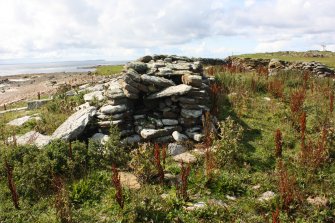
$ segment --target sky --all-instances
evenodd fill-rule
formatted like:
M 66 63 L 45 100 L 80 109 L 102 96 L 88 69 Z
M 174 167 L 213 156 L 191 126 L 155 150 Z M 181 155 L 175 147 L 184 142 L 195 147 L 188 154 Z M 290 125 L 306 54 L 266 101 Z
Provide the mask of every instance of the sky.
M 115 60 L 131 60 L 147 54 L 173 54 L 198 57 L 204 57 L 223 58 L 227 56 L 245 53 L 282 51 L 291 50 L 295 51 L 316 50 L 322 50 L 321 45 L 326 45 L 327 50 L 335 51 L 335 0 L 329 0 L 14 0 L 13 0 L 0 0 L 0 60 L 48 61 L 71 60 L 92 60 L 96 59 Z

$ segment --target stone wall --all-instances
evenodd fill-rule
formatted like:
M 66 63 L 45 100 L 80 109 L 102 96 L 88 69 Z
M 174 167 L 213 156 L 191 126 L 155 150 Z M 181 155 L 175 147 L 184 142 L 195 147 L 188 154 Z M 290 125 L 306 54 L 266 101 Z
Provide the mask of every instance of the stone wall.
M 209 111 L 209 79 L 204 76 L 202 63 L 197 59 L 193 59 L 185 57 L 158 55 L 160 56 L 146 56 L 127 64 L 122 75 L 105 84 L 105 88 L 101 100 L 105 102 L 98 110 L 96 116 L 99 132 L 103 133 L 107 133 L 111 125 L 117 125 L 120 129 L 122 138 L 124 143 L 131 143 L 143 141 L 164 142 L 190 140 L 201 141 L 203 136 L 202 131 L 202 116 L 204 112 Z
M 285 61 L 277 59 L 262 59 L 242 58 L 232 57 L 227 59 L 229 61 L 228 64 L 238 67 L 246 71 L 257 71 L 260 67 L 264 67 L 268 69 L 270 75 L 275 75 L 278 71 L 285 70 L 293 70 L 310 72 L 313 75 L 321 77 L 329 77 L 335 75 L 334 69 L 332 69 L 321 63 L 312 61 L 313 62 L 293 62 Z

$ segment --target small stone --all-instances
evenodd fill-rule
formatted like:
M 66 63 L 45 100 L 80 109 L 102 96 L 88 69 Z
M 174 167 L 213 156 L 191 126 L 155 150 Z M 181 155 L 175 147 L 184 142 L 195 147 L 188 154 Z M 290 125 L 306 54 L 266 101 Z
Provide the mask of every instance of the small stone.
M 162 123 L 167 126 L 171 126 L 178 125 L 179 124 L 178 120 L 172 119 L 162 119 Z
M 197 203 L 190 205 L 192 206 L 185 207 L 185 210 L 189 211 L 193 211 L 199 209 L 205 208 L 206 206 L 207 205 L 203 202 L 197 202 Z
M 105 145 L 105 144 L 109 139 L 110 137 L 107 135 L 101 133 L 97 133 L 93 135 L 91 139 L 95 142 L 99 143 L 103 145 Z
M 235 201 L 237 198 L 234 196 L 226 195 L 226 198 L 229 200 Z
M 177 162 L 191 163 L 195 163 L 197 160 L 195 156 L 188 152 L 183 152 L 185 153 L 182 153 L 173 157 L 173 160 Z
M 188 140 L 188 137 L 186 135 L 182 134 L 177 131 L 174 131 L 172 134 L 173 137 L 176 142 L 182 142 Z
M 167 130 L 163 129 L 143 129 L 143 131 L 142 129 L 140 133 L 142 137 L 142 138 L 147 139 L 157 138 L 160 137 L 168 135 L 170 133 Z
M 326 207 L 329 202 L 329 200 L 325 197 L 315 196 L 317 197 L 312 198 L 314 197 L 309 197 L 307 198 L 307 202 L 312 205 L 319 207 Z
M 271 191 L 267 191 L 263 193 L 258 200 L 262 202 L 264 201 L 268 201 L 274 198 L 275 197 L 275 193 Z
M 171 156 L 175 156 L 183 153 L 186 152 L 187 149 L 182 145 L 175 143 L 171 143 L 169 144 L 168 145 L 168 154 L 173 155 Z
M 257 190 L 262 186 L 258 184 L 252 187 L 253 190 Z
M 111 114 L 120 113 L 125 111 L 129 108 L 125 105 L 116 105 L 114 106 L 110 105 L 106 105 L 100 108 L 100 112 L 104 114 Z
M 185 118 L 197 118 L 202 116 L 202 110 L 196 110 L 182 109 L 181 112 L 181 116 Z
M 136 134 L 137 135 L 133 135 L 125 138 L 120 142 L 123 144 L 133 144 L 137 143 L 141 141 L 141 137 L 140 136 Z

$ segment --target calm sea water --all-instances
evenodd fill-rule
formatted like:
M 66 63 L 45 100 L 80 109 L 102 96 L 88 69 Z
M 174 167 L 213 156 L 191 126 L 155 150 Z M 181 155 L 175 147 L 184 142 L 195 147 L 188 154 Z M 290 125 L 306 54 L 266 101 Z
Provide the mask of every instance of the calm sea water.
M 128 61 L 115 61 L 93 60 L 88 61 L 76 61 L 54 62 L 32 63 L 0 63 L 0 76 L 14 75 L 19 74 L 31 74 L 44 73 L 65 72 L 76 72 L 93 71 L 95 70 L 94 66 L 103 65 L 117 65 L 124 64 Z

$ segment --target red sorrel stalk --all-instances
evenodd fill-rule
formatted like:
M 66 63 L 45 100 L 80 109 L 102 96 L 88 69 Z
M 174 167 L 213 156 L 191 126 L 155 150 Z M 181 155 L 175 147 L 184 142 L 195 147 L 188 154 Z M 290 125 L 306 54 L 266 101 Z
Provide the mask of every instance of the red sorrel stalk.
M 113 163 L 112 168 L 112 183 L 116 191 L 115 194 L 115 198 L 120 207 L 123 209 L 124 205 L 124 198 L 123 198 L 121 182 L 119 173 L 115 165 Z
M 7 178 L 8 188 L 9 188 L 11 193 L 12 199 L 14 206 L 16 209 L 20 209 L 19 204 L 19 196 L 17 192 L 15 184 L 13 178 L 13 167 L 9 165 L 9 164 L 6 159 L 5 162 L 5 171 L 6 169 Z
M 283 145 L 282 138 L 282 134 L 280 130 L 281 129 L 277 129 L 276 131 L 275 138 L 276 149 L 275 152 L 275 156 L 278 158 L 282 157 L 282 143 Z
M 159 144 L 155 144 L 154 147 L 154 157 L 155 163 L 158 173 L 159 178 L 162 185 L 164 182 L 164 173 L 163 168 L 161 164 L 160 153 L 160 149 Z

